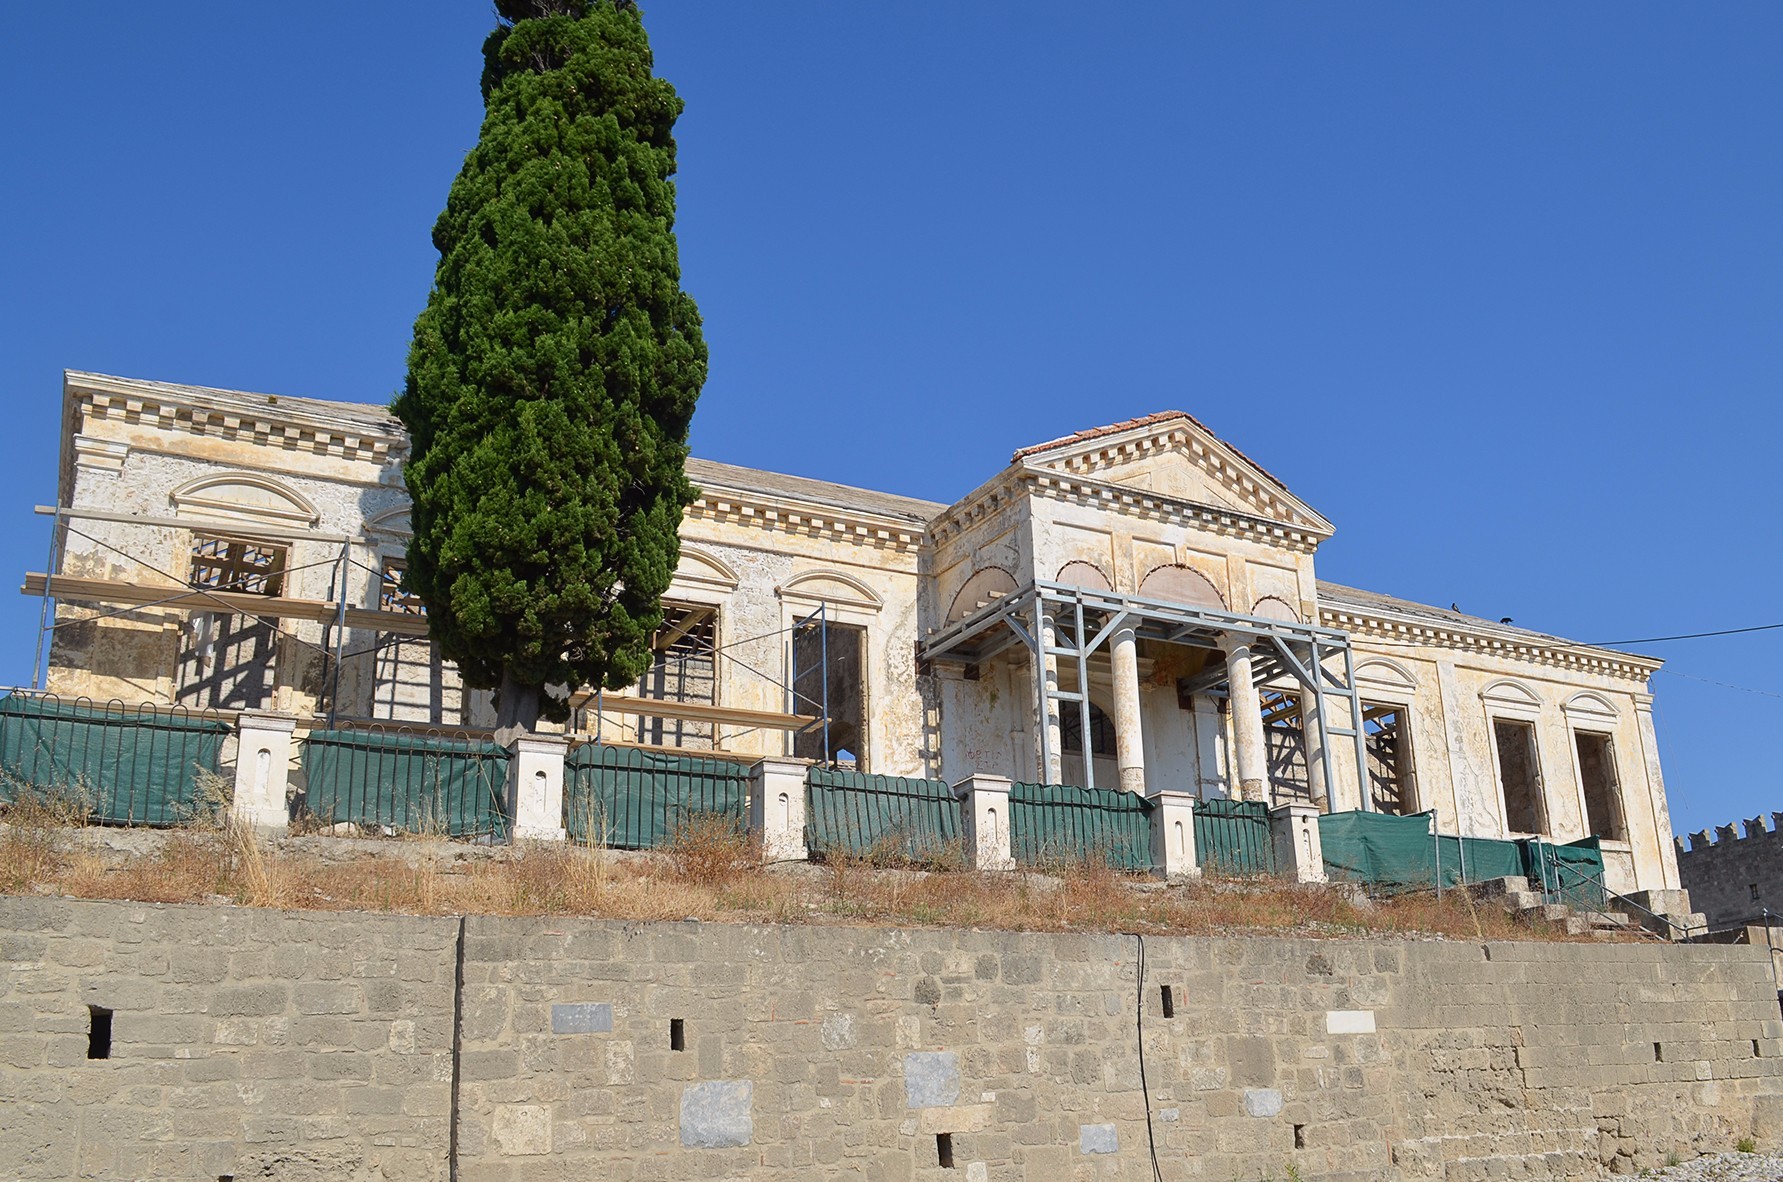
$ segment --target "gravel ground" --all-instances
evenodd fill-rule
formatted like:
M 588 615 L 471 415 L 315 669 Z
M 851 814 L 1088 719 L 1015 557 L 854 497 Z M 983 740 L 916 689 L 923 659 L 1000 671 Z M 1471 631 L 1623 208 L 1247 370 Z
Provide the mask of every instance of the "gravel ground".
M 1730 1153 L 1703 1157 L 1672 1167 L 1660 1170 L 1645 1176 L 1675 1182 L 1778 1182 L 1783 1179 L 1783 1155 L 1770 1153 L 1741 1154 Z

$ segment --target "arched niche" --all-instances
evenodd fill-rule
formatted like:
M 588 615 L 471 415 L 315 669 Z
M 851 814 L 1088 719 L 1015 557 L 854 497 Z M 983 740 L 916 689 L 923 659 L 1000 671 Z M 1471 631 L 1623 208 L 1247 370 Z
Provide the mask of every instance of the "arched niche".
M 1285 600 L 1277 596 L 1270 595 L 1261 597 L 1252 606 L 1250 614 L 1256 617 L 1294 623 L 1303 622 L 1298 612 Z
M 842 572 L 829 570 L 800 573 L 776 589 L 783 601 L 812 607 L 825 604 L 867 612 L 877 613 L 883 606 L 883 600 L 866 584 L 857 578 Z
M 184 483 L 170 493 L 170 500 L 177 514 L 205 517 L 227 517 L 265 523 L 315 525 L 320 519 L 320 512 L 306 497 L 278 480 L 257 473 L 241 472 L 223 472 L 199 477 Z
M 405 538 L 412 536 L 412 526 L 409 507 L 405 505 L 386 510 L 374 516 L 366 521 L 364 527 L 366 533 L 371 535 Z
M 1418 681 L 1408 668 L 1398 662 L 1384 658 L 1369 658 L 1359 662 L 1354 674 L 1355 681 L 1405 691 L 1415 691 L 1418 687 Z
M 1112 582 L 1107 573 L 1099 566 L 1088 561 L 1074 560 L 1063 565 L 1058 572 L 1055 581 L 1064 585 L 1082 588 L 1088 590 L 1113 591 Z
M 734 591 L 742 580 L 736 571 L 716 555 L 684 544 L 680 550 L 679 561 L 673 577 L 674 584 L 699 587 L 723 593 Z
M 1214 584 L 1198 571 L 1180 564 L 1170 564 L 1153 568 L 1141 581 L 1139 593 L 1142 597 L 1188 606 L 1225 610 L 1225 601 Z
M 1522 682 L 1510 679 L 1502 679 L 1489 684 L 1481 693 L 1481 698 L 1489 705 L 1494 707 L 1529 712 L 1538 711 L 1542 704 L 1541 696 Z
M 1562 708 L 1570 719 L 1577 721 L 1591 721 L 1613 725 L 1619 716 L 1615 706 L 1606 698 L 1599 694 L 1589 691 L 1582 691 L 1573 695 L 1563 703 Z
M 948 622 L 957 622 L 976 612 L 982 606 L 1016 591 L 1016 581 L 1011 573 L 999 567 L 986 567 L 975 571 L 965 582 L 955 595 L 949 608 L 947 618 Z

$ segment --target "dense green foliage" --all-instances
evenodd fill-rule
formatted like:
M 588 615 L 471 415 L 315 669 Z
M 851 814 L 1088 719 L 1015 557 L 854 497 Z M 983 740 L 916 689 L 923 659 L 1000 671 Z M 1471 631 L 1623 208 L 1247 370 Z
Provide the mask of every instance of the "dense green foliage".
M 652 56 L 638 10 L 624 0 L 499 0 L 500 24 L 485 43 L 485 120 L 432 234 L 441 256 L 428 305 L 416 322 L 406 386 L 393 408 L 411 431 L 413 451 L 404 472 L 414 504 L 407 583 L 428 606 L 430 632 L 472 685 L 498 688 L 503 725 L 526 725 L 563 708 L 540 695 L 545 686 L 624 686 L 648 668 L 650 636 L 660 622 L 659 600 L 678 562 L 678 523 L 694 492 L 684 476 L 687 431 L 708 364 L 697 309 L 681 288 L 674 224 L 674 121 L 683 106 L 670 84 L 652 76 Z

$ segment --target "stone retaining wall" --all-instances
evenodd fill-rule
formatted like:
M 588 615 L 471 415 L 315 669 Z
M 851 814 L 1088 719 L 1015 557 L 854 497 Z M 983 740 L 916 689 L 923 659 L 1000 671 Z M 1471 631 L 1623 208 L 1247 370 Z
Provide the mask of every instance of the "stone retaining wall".
M 1123 936 L 630 923 L 564 919 L 435 919 L 10 898 L 0 904 L 0 1177 L 73 1177 L 448 1179 L 549 1178 L 1150 1179 L 1153 1144 L 1164 1179 L 1320 1179 L 1583 1177 L 1783 1134 L 1783 1025 L 1763 948 L 1610 944 L 1467 944 L 1430 940 L 1145 939 Z M 94 1006 L 113 1012 L 109 1059 L 88 1059 Z

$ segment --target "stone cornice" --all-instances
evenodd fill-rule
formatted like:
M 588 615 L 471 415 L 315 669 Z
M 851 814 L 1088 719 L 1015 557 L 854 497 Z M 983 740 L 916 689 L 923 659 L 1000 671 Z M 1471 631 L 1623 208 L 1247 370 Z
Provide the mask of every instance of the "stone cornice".
M 406 435 L 400 431 L 381 431 L 368 424 L 272 403 L 262 406 L 247 406 L 223 398 L 120 384 L 113 389 L 98 381 L 84 380 L 69 385 L 69 398 L 91 419 L 138 423 L 169 431 L 383 465 L 404 458 L 409 450 Z
M 1044 469 L 1029 469 L 1020 473 L 1021 482 L 1038 495 L 1071 502 L 1117 508 L 1124 513 L 1169 523 L 1195 526 L 1217 534 L 1237 537 L 1301 553 L 1312 553 L 1329 534 L 1289 523 L 1264 518 L 1229 509 L 1164 496 L 1154 493 Z
M 1493 631 L 1431 622 L 1386 611 L 1372 611 L 1349 605 L 1320 604 L 1320 624 L 1345 631 L 1356 637 L 1358 653 L 1371 651 L 1366 642 L 1371 639 L 1387 641 L 1390 647 L 1421 647 L 1442 648 L 1519 660 L 1531 663 L 1638 682 L 1643 685 L 1664 663 L 1656 659 L 1554 639 L 1549 640 L 1522 633 Z
M 1060 456 L 1055 470 L 1074 476 L 1089 477 L 1100 471 L 1132 461 L 1153 452 L 1180 451 L 1233 494 L 1255 506 L 1257 519 L 1299 527 L 1307 535 L 1323 538 L 1334 532 L 1330 524 L 1228 444 L 1190 425 L 1189 420 L 1179 419 L 1150 431 L 1124 433 L 1109 438 L 1106 442 Z
M 901 553 L 915 553 L 925 541 L 923 526 L 879 515 L 709 485 L 685 512 L 689 520 L 730 524 L 787 534 L 801 534 Z

